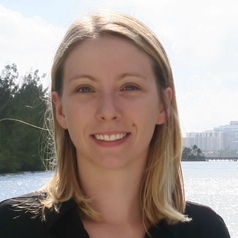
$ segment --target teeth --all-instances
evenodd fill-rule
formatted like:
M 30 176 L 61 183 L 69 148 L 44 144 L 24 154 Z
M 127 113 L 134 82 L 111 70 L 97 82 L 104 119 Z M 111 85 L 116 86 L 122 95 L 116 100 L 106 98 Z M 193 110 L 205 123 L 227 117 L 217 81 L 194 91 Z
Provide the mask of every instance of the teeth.
M 126 133 L 121 133 L 123 134 L 119 134 L 105 135 L 95 135 L 95 137 L 97 140 L 112 141 L 118 140 L 124 138 L 126 135 Z

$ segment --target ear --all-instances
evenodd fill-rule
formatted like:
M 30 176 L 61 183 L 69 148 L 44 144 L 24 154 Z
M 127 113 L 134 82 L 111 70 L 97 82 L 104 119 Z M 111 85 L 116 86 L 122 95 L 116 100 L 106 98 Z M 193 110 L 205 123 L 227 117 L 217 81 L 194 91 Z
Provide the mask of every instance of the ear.
M 157 123 L 155 124 L 159 125 L 164 124 L 166 120 L 166 113 L 169 117 L 170 114 L 170 110 L 167 108 L 165 108 L 161 107 L 159 113 L 157 120 Z M 164 89 L 164 94 L 166 98 L 165 101 L 171 102 L 173 96 L 173 92 L 171 87 L 168 87 Z
M 63 129 L 67 129 L 67 124 L 63 109 L 61 98 L 57 92 L 55 91 L 53 91 L 51 95 L 53 105 L 54 109 L 54 112 L 56 119 L 59 124 Z

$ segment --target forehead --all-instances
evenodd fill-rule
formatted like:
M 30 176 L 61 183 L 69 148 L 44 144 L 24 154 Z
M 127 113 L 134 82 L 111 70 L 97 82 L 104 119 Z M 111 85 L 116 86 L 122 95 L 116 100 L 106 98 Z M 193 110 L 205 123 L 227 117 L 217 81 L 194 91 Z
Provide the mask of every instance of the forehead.
M 148 67 L 152 70 L 152 61 L 151 57 L 130 40 L 122 37 L 112 36 L 104 36 L 102 37 L 94 38 L 85 40 L 76 45 L 70 53 L 67 58 L 64 65 L 64 69 L 65 73 L 72 70 L 72 68 L 77 64 L 79 68 L 82 66 L 86 69 L 91 67 L 100 65 L 106 69 L 110 70 L 107 66 L 114 68 L 117 66 L 121 66 L 125 68 L 130 67 L 134 67 L 140 65 L 142 69 Z

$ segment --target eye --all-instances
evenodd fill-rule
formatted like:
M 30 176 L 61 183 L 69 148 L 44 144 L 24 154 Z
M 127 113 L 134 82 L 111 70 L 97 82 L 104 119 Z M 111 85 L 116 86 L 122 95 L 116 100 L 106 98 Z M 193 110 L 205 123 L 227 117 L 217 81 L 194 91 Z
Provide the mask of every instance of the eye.
M 140 88 L 136 85 L 131 84 L 124 86 L 122 89 L 122 91 L 131 91 L 140 90 Z
M 90 87 L 88 86 L 82 86 L 78 88 L 77 91 L 77 92 L 82 93 L 90 93 L 95 91 Z

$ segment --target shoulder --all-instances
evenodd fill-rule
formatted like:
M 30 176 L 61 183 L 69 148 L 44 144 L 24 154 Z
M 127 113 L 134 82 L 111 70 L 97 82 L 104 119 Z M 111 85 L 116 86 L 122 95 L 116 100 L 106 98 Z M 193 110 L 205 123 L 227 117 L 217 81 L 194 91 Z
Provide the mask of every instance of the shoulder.
M 23 207 L 27 209 L 31 207 L 35 207 L 35 208 L 40 206 L 40 201 L 43 197 L 44 196 L 43 193 L 34 192 L 36 193 L 31 193 L 17 197 L 4 200 L 5 201 L 0 202 L 0 213 L 3 214 L 8 215 L 12 213 L 16 212 L 20 210 L 19 208 L 23 208 Z
M 181 235 L 177 237 L 185 237 L 202 238 L 200 237 L 207 238 L 229 238 L 230 236 L 226 226 L 222 218 L 213 210 L 210 207 L 190 202 L 187 202 L 186 206 L 185 213 L 191 220 L 190 222 L 180 223 L 179 223 L 175 225 L 168 225 L 169 229 L 173 230 L 176 233 Z
M 191 218 L 193 223 L 198 223 L 198 224 L 202 223 L 212 225 L 210 224 L 215 224 L 224 223 L 223 219 L 217 214 L 214 210 L 207 206 L 191 202 L 187 202 L 186 206 L 185 213 L 189 218 Z
M 41 193 L 33 193 L 22 196 L 5 200 L 0 203 L 0 237 L 29 237 L 36 232 L 37 228 L 44 226 L 41 217 L 41 205 L 40 201 L 44 195 Z M 27 229 L 24 229 L 26 226 L 27 223 Z
M 3 238 L 33 238 L 40 238 L 44 237 L 45 238 L 56 237 L 60 238 L 67 237 L 88 237 L 87 233 L 84 229 L 83 224 L 78 213 L 78 206 L 74 199 L 70 199 L 66 201 L 55 204 L 50 208 L 43 208 L 41 201 L 47 197 L 47 194 L 43 192 L 37 192 L 6 200 L 0 203 L 0 237 Z
M 26 214 L 28 210 L 29 212 L 30 213 L 34 213 L 36 216 L 37 211 L 40 211 L 41 206 L 41 202 L 40 201 L 45 197 L 45 193 L 35 192 L 33 193 L 31 193 L 17 197 L 4 200 L 5 201 L 0 202 L 0 214 L 7 215 L 15 215 L 23 210 Z M 0 219 L 3 219 L 1 215 Z

